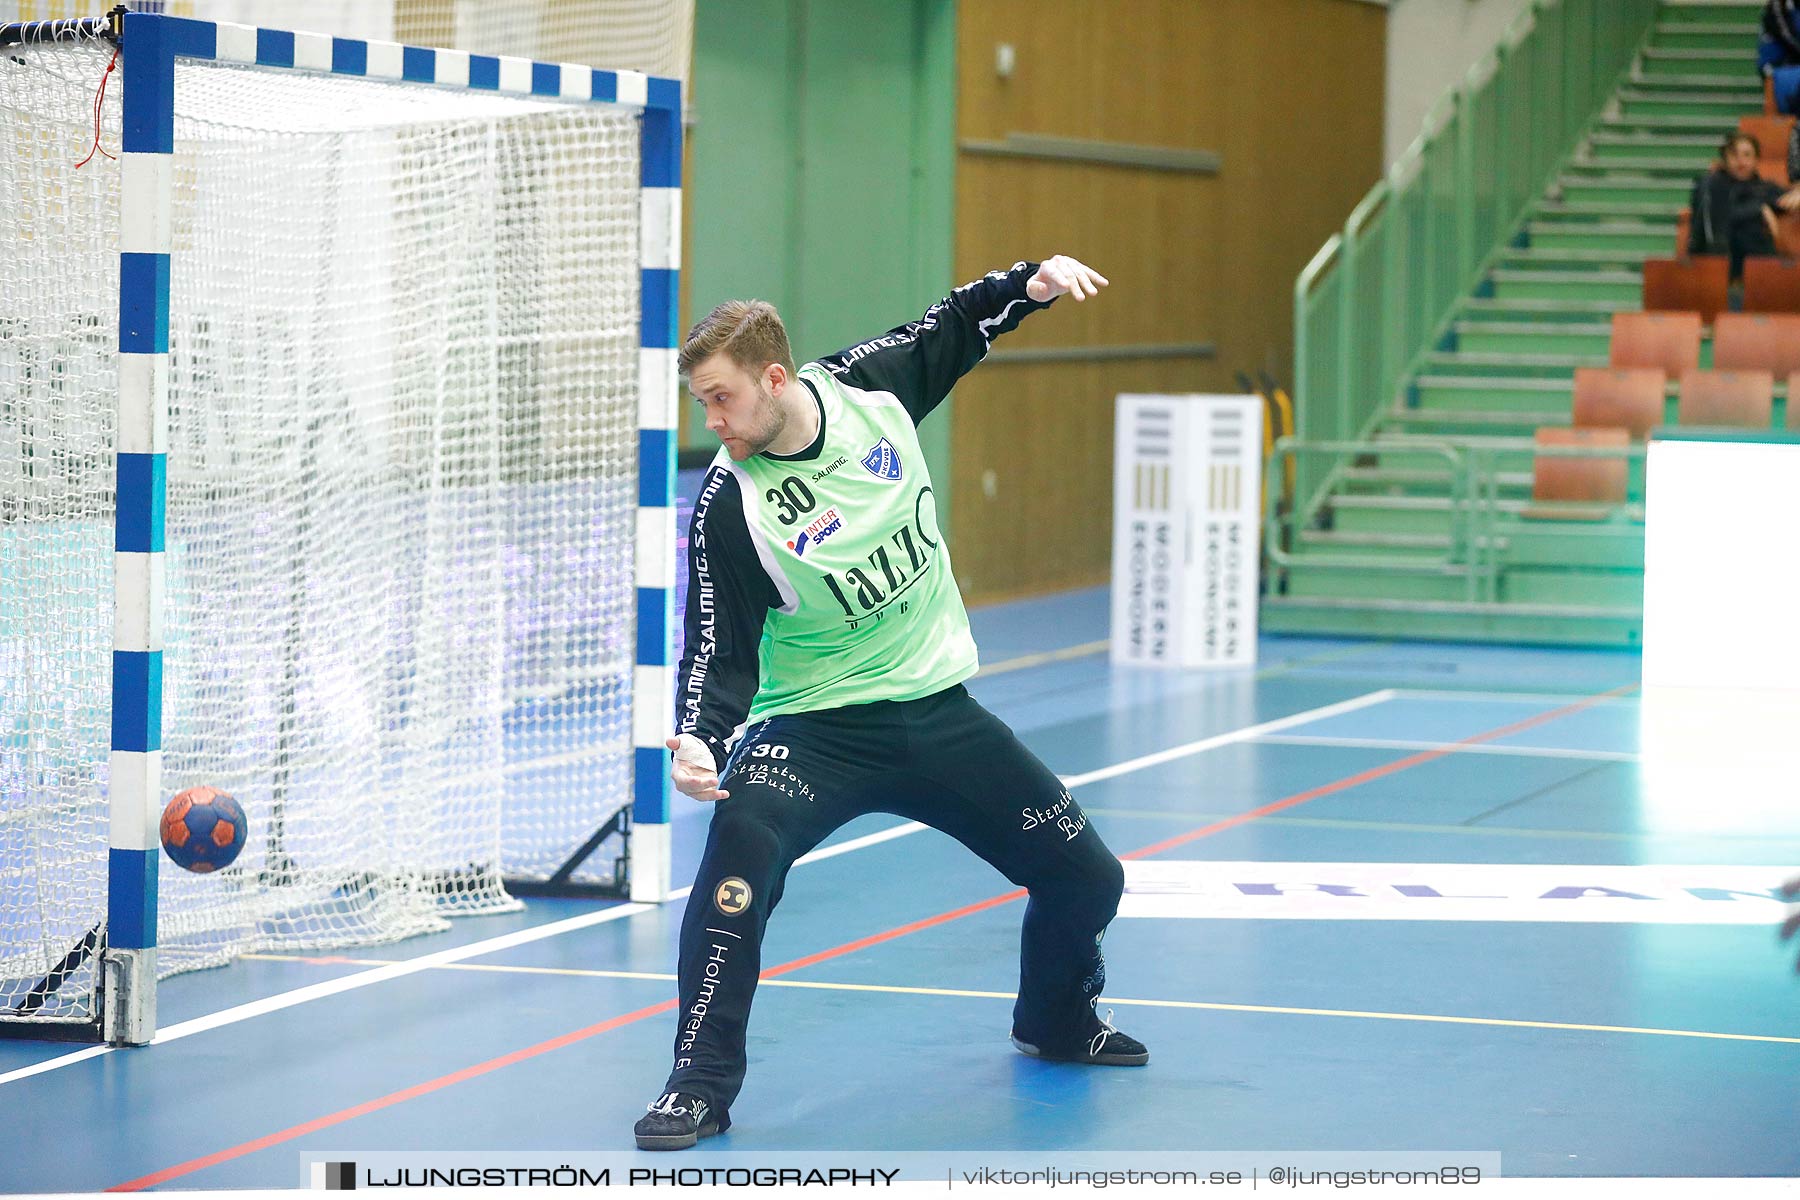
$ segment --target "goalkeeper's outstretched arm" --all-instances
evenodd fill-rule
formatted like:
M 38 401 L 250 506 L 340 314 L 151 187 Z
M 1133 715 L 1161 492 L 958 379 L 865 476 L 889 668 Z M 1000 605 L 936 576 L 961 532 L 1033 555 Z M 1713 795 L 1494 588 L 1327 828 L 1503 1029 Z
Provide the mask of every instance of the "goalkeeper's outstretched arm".
M 995 271 L 959 288 L 927 310 L 923 317 L 817 361 L 842 380 L 859 389 L 894 394 L 917 424 L 947 396 L 955 383 L 985 356 L 994 339 L 1014 329 L 1027 316 L 1066 294 L 1080 302 L 1099 293 L 1109 280 L 1076 259 L 1057 254 L 1039 263 L 1021 262 L 1004 271 Z

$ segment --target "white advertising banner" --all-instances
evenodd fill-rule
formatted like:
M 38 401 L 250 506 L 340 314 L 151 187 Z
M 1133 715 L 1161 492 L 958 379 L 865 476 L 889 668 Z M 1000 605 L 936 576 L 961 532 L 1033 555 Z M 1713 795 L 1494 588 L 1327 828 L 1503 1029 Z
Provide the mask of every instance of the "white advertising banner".
M 1117 916 L 1131 918 L 1452 920 L 1522 922 L 1604 922 L 1658 924 L 1778 924 L 1787 910 L 1778 890 L 1792 868 L 1749 865 L 1571 865 L 1467 863 L 1438 864 L 1314 862 L 1177 861 L 1125 862 L 1126 888 Z
M 1174 667 L 1240 667 L 1255 663 L 1260 535 L 1263 407 L 1260 397 L 1232 395 L 1121 395 L 1117 398 L 1111 608 L 1111 658 L 1116 663 Z

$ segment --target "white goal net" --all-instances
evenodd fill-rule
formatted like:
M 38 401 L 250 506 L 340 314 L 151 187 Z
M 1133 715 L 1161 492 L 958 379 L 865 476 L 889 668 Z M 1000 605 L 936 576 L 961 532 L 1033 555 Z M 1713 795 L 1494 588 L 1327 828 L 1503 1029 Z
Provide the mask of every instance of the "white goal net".
M 633 110 L 232 66 L 184 63 L 177 67 L 171 287 L 162 797 L 202 784 L 233 794 L 249 813 L 250 841 L 234 867 L 204 877 L 161 864 L 159 972 L 166 975 L 254 950 L 374 944 L 441 927 L 446 914 L 492 912 L 511 905 L 502 877 L 545 878 L 630 798 L 639 309 L 638 124 Z M 0 61 L 0 571 L 0 1017 L 17 1010 L 65 954 L 105 917 L 120 203 L 118 163 L 90 150 L 108 43 L 7 48 Z M 92 965 L 27 1005 L 44 1018 L 90 1016 Z M 98 113 L 100 146 L 119 152 L 118 75 Z M 609 883 L 616 850 L 593 863 Z
M 670 78 L 688 78 L 693 40 L 694 0 L 393 0 L 396 37 L 401 41 L 447 45 L 478 52 L 628 69 Z

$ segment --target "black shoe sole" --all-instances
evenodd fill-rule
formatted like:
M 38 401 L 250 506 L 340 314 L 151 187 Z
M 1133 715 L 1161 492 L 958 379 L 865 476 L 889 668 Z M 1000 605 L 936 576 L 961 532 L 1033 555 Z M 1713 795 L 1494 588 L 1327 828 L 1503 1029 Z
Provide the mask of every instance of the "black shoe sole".
M 1047 1061 L 1072 1063 L 1080 1065 L 1119 1066 L 1146 1066 L 1150 1058 L 1147 1051 L 1136 1054 L 1124 1054 L 1103 1052 L 1097 1055 L 1060 1055 L 1048 1053 L 1035 1046 L 1014 1037 L 1010 1040 L 1017 1050 L 1026 1055 Z
M 713 1136 L 720 1132 L 716 1121 L 707 1121 L 695 1133 L 667 1135 L 653 1135 L 635 1134 L 636 1145 L 640 1150 L 669 1151 L 691 1148 L 701 1139 Z

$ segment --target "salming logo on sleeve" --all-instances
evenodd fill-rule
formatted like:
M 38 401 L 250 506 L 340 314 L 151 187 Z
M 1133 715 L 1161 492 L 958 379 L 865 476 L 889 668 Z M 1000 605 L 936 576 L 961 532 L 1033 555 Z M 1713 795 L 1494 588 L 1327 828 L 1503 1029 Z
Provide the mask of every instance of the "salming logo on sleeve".
M 685 645 L 678 671 L 675 719 L 676 731 L 701 738 L 721 762 L 744 719 L 760 682 L 758 647 L 770 609 L 782 602 L 777 588 L 758 562 L 757 543 L 744 519 L 737 480 L 716 462 L 704 481 L 689 528 L 688 553 L 689 587 L 684 614 Z
M 707 519 L 713 501 L 728 476 L 713 472 L 697 500 L 694 520 L 690 532 L 690 585 L 695 597 L 689 602 L 697 608 L 699 615 L 698 629 L 699 637 L 685 681 L 681 706 L 682 714 L 678 733 L 694 733 L 698 725 L 708 675 L 717 647 L 717 602 L 715 585 L 708 552 Z

